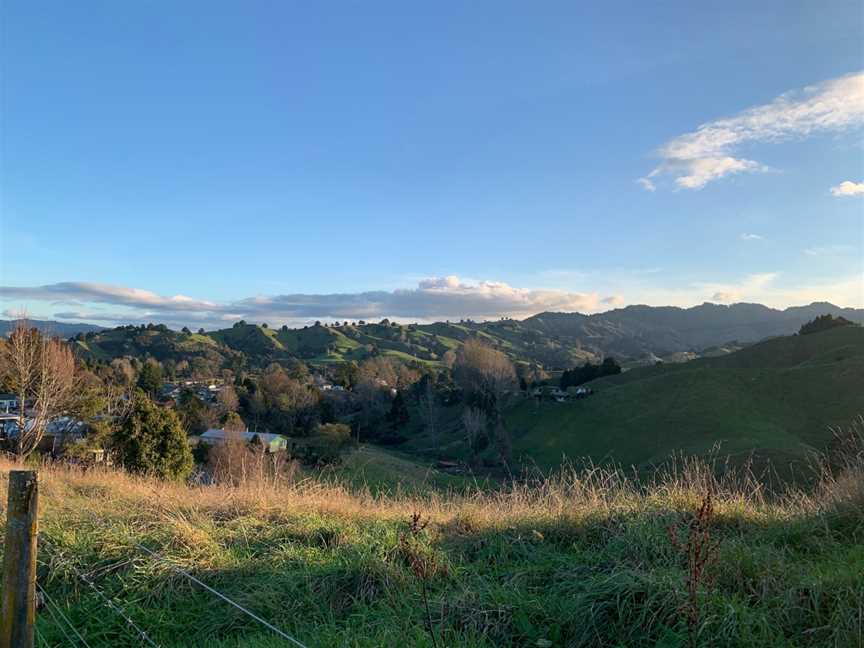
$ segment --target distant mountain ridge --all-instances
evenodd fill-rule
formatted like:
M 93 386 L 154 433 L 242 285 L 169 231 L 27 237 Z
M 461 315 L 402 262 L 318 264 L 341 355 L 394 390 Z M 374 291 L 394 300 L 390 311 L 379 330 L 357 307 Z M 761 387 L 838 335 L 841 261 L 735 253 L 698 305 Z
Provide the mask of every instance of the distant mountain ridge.
M 864 323 L 864 309 L 841 308 L 823 301 L 808 305 L 779 310 L 756 304 L 719 305 L 706 303 L 692 308 L 633 306 L 596 314 L 543 312 L 523 320 L 439 322 L 431 324 L 365 323 L 344 323 L 337 326 L 315 325 L 297 329 L 277 328 L 239 322 L 227 329 L 198 333 L 171 330 L 163 325 L 125 326 L 109 329 L 93 325 L 32 321 L 36 325 L 54 334 L 75 339 L 76 350 L 85 357 L 105 361 L 122 356 L 178 361 L 198 359 L 213 368 L 246 366 L 255 367 L 296 359 L 313 363 L 333 363 L 362 360 L 376 354 L 423 362 L 441 363 L 449 351 L 455 351 L 468 337 L 478 337 L 518 362 L 540 365 L 547 369 L 562 369 L 610 355 L 625 361 L 640 361 L 678 354 L 691 354 L 737 342 L 738 346 L 797 332 L 800 327 L 820 315 L 841 316 L 855 323 Z M 7 332 L 15 322 L 0 322 L 0 332 Z
M 633 357 L 650 353 L 660 356 L 683 351 L 697 351 L 729 342 L 752 343 L 771 337 L 795 333 L 804 324 L 821 315 L 841 316 L 853 322 L 864 323 L 864 309 L 842 308 L 827 302 L 815 302 L 809 305 L 778 310 L 758 304 L 741 303 L 728 306 L 708 303 L 689 308 L 644 306 L 638 305 L 587 316 L 576 313 L 541 313 L 525 320 L 521 324 L 536 330 L 580 342 L 584 345 L 607 353 Z
M 106 330 L 106 327 L 84 323 L 68 323 L 49 320 L 44 320 L 28 319 L 27 321 L 30 326 L 36 328 L 42 332 L 51 335 L 65 338 L 72 337 L 80 333 L 96 332 Z M 0 336 L 7 336 L 15 327 L 20 320 L 0 320 Z

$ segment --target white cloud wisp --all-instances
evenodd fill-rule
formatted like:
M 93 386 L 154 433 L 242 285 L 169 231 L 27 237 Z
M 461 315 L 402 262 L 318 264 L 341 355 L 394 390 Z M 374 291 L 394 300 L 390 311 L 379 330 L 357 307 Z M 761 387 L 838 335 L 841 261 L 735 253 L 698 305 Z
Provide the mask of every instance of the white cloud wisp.
M 715 120 L 701 125 L 694 131 L 674 138 L 659 148 L 660 164 L 638 182 L 647 189 L 654 192 L 659 176 L 671 176 L 678 188 L 699 190 L 715 180 L 734 174 L 769 171 L 768 167 L 756 161 L 737 156 L 734 149 L 750 143 L 763 142 L 776 143 L 824 132 L 841 132 L 864 124 L 864 72 L 844 76 L 781 95 L 769 103 L 752 107 L 732 117 Z

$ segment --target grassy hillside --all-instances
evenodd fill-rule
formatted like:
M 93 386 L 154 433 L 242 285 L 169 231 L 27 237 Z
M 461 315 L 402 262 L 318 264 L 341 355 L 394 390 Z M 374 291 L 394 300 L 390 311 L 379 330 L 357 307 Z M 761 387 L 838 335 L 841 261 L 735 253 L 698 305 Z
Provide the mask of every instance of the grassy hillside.
M 347 484 L 356 489 L 368 490 L 375 494 L 400 492 L 419 493 L 426 493 L 437 490 L 461 489 L 474 482 L 470 479 L 441 472 L 427 462 L 419 461 L 415 456 L 370 445 L 363 445 L 345 456 L 343 463 L 333 468 L 327 468 L 317 474 L 324 480 Z
M 706 348 L 707 355 L 720 355 L 768 336 L 791 333 L 813 316 L 824 313 L 840 314 L 854 321 L 864 321 L 864 313 L 827 304 L 778 311 L 747 303 L 728 307 L 709 304 L 689 309 L 636 306 L 588 316 L 575 313 L 542 313 L 522 321 L 507 319 L 489 322 L 441 322 L 430 324 L 360 323 L 343 322 L 338 326 L 308 326 L 300 329 L 274 328 L 240 322 L 227 329 L 212 331 L 202 335 L 172 331 L 162 326 L 126 327 L 83 334 L 76 338 L 76 347 L 83 356 L 105 361 L 120 355 L 151 356 L 159 360 L 181 358 L 183 354 L 209 354 L 210 362 L 235 368 L 239 357 L 251 368 L 295 358 L 314 364 L 362 360 L 378 353 L 418 362 L 437 364 L 468 337 L 477 337 L 508 355 L 514 362 L 540 365 L 555 372 L 611 353 L 628 366 L 637 366 L 658 356 L 669 360 L 693 358 Z
M 173 331 L 161 326 L 146 328 L 126 326 L 75 337 L 74 346 L 84 357 L 105 361 L 121 356 L 152 357 L 160 361 L 190 359 L 198 355 L 205 355 L 218 366 L 235 366 L 239 357 L 252 368 L 295 358 L 311 364 L 322 364 L 361 360 L 376 355 L 387 355 L 411 362 L 439 365 L 445 353 L 457 349 L 469 336 L 479 336 L 489 344 L 504 351 L 515 361 L 557 366 L 569 366 L 594 357 L 593 353 L 582 349 L 580 345 L 569 345 L 534 332 L 523 330 L 518 322 L 505 321 L 493 323 L 406 325 L 372 323 L 360 325 L 345 324 L 338 327 L 310 326 L 299 329 L 274 329 L 254 324 L 238 323 L 231 327 L 202 334 Z
M 39 582 L 53 603 L 37 615 L 40 645 L 66 645 L 56 614 L 56 604 L 91 647 L 141 646 L 141 641 L 78 575 L 82 574 L 162 647 L 258 648 L 287 645 L 271 632 L 171 569 L 175 564 L 313 648 L 349 646 L 358 648 L 456 646 L 474 648 L 498 646 L 674 648 L 692 645 L 718 647 L 860 647 L 864 599 L 864 497 L 861 465 L 810 494 L 799 493 L 776 501 L 762 501 L 747 484 L 713 482 L 705 468 L 692 465 L 676 479 L 661 479 L 644 490 L 617 473 L 568 473 L 545 483 L 516 484 L 502 492 L 376 498 L 316 481 L 224 487 L 189 488 L 109 472 L 43 467 L 40 488 Z M 693 525 L 710 535 L 712 545 L 703 580 L 687 581 L 686 530 Z M 694 512 L 710 490 L 714 509 L 695 523 Z M 408 519 L 417 511 L 429 525 L 413 534 Z M 0 463 L 0 499 L 5 497 L 7 463 Z M 138 545 L 160 552 L 166 562 L 156 561 Z M 693 598 L 687 596 L 688 582 L 695 582 Z M 670 541 L 670 530 L 683 547 Z
M 145 328 L 133 327 L 119 327 L 90 333 L 74 338 L 72 342 L 73 348 L 82 356 L 101 361 L 109 361 L 115 358 L 129 356 L 142 359 L 152 357 L 161 361 L 169 360 L 178 361 L 182 360 L 193 361 L 197 356 L 217 364 L 227 364 L 238 355 L 229 348 L 220 345 L 209 336 L 196 334 L 188 334 L 162 327 Z
M 804 336 L 794 336 L 770 340 L 722 357 L 700 359 L 687 363 L 640 368 L 591 383 L 596 392 L 591 398 L 565 403 L 522 401 L 507 414 L 508 425 L 514 437 L 514 454 L 547 469 L 558 465 L 563 457 L 589 457 L 596 461 L 614 461 L 646 468 L 678 451 L 699 455 L 708 453 L 715 444 L 722 444 L 722 451 L 743 458 L 753 449 L 760 460 L 770 459 L 778 470 L 788 474 L 788 463 L 802 461 L 810 450 L 823 448 L 832 439 L 828 426 L 846 424 L 864 410 L 864 328 L 850 327 Z

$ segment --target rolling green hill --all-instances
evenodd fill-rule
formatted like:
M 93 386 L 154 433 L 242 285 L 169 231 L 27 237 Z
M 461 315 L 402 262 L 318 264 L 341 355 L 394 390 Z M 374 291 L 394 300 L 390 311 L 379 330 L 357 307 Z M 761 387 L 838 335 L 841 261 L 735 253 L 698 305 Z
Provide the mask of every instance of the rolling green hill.
M 757 464 L 770 460 L 777 470 L 788 474 L 790 463 L 800 463 L 811 450 L 824 448 L 831 438 L 830 426 L 842 426 L 864 411 L 864 328 L 848 327 L 815 334 L 773 339 L 722 357 L 706 358 L 686 363 L 641 368 L 592 382 L 595 394 L 589 398 L 565 403 L 522 401 L 509 411 L 507 419 L 513 438 L 515 455 L 544 469 L 560 465 L 562 457 L 588 457 L 596 461 L 613 461 L 644 468 L 661 462 L 675 452 L 704 456 L 717 444 L 721 444 L 721 454 L 730 454 L 740 461 L 754 451 Z
M 201 333 L 177 332 L 160 325 L 144 327 L 126 326 L 78 335 L 73 340 L 76 350 L 86 358 L 103 361 L 124 356 L 151 357 L 161 361 L 206 357 L 215 368 L 234 367 L 240 362 L 251 368 L 264 367 L 271 363 L 296 359 L 312 364 L 323 364 L 362 360 L 375 355 L 392 356 L 403 360 L 439 365 L 447 352 L 458 348 L 467 337 L 477 336 L 508 354 L 514 361 L 556 367 L 566 367 L 595 358 L 595 354 L 578 345 L 571 345 L 545 336 L 541 333 L 523 330 L 519 322 L 502 321 L 493 323 L 402 325 L 394 323 L 344 324 L 337 327 L 317 325 L 296 329 L 274 329 L 259 325 L 239 323 L 230 328 Z
M 515 362 L 539 365 L 552 372 L 613 354 L 628 367 L 648 363 L 659 357 L 669 360 L 683 360 L 704 354 L 720 356 L 769 336 L 787 335 L 817 315 L 825 313 L 840 315 L 854 321 L 864 321 L 863 312 L 822 303 L 780 311 L 753 304 L 722 306 L 707 304 L 689 309 L 634 306 L 589 316 L 573 313 L 543 313 L 521 321 L 509 319 L 479 323 L 469 321 L 422 324 L 400 324 L 383 320 L 379 323 L 341 323 L 337 326 L 316 325 L 293 329 L 237 322 L 230 328 L 200 333 L 178 332 L 161 325 L 131 326 L 81 333 L 74 338 L 81 355 L 102 361 L 125 355 L 170 360 L 204 358 L 216 368 L 240 364 L 254 368 L 294 358 L 313 364 L 359 361 L 374 355 L 388 355 L 411 361 L 440 364 L 447 353 L 459 347 L 468 337 L 478 337 L 507 354 Z
M 127 356 L 142 359 L 151 357 L 161 361 L 194 361 L 197 357 L 219 366 L 225 366 L 237 361 L 240 356 L 233 350 L 220 344 L 210 336 L 193 333 L 185 333 L 171 330 L 163 326 L 155 326 L 148 328 L 128 326 L 77 335 L 72 341 L 74 350 L 84 357 L 100 361 L 109 361 L 115 358 Z

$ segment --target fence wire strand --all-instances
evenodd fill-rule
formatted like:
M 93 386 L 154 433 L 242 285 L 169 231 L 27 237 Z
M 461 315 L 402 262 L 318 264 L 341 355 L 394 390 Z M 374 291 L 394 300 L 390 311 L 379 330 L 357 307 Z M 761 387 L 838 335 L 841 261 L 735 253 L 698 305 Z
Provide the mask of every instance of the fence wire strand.
M 136 634 L 146 643 L 154 648 L 160 648 L 158 644 L 151 639 L 148 634 L 133 621 L 120 607 L 97 588 L 93 582 L 77 569 L 74 565 L 67 561 L 65 564 L 72 570 L 75 575 L 92 589 L 102 600 L 104 604 L 121 617 Z M 56 557 L 57 553 L 57 546 L 40 534 L 40 540 L 52 547 Z
M 55 608 L 57 613 L 67 626 L 72 630 L 74 634 L 86 648 L 90 648 L 88 643 L 74 626 L 71 621 L 62 611 L 59 605 L 48 594 L 42 586 L 37 581 L 36 586 L 45 598 L 45 607 L 60 629 L 62 633 L 73 646 L 77 644 L 66 631 L 62 624 L 58 621 L 52 608 Z
M 307 646 L 257 615 L 208 585 L 204 583 L 184 570 L 170 562 L 160 554 L 140 544 L 134 545 L 149 555 L 167 566 L 171 569 L 189 579 L 198 585 L 221 599 L 260 623 L 281 637 L 299 648 L 307 648 Z

